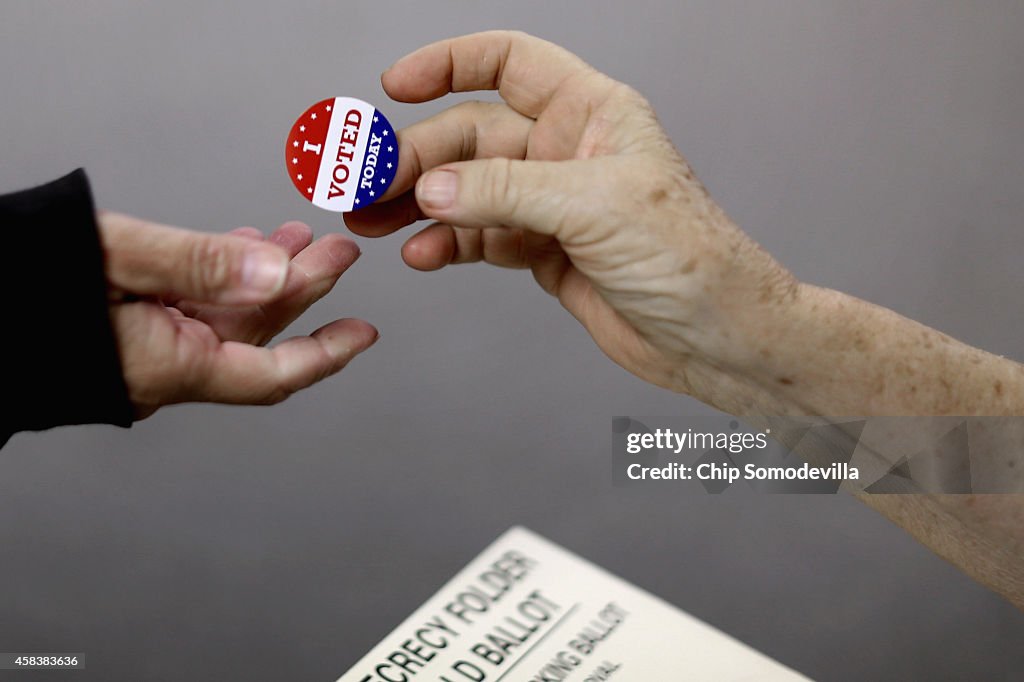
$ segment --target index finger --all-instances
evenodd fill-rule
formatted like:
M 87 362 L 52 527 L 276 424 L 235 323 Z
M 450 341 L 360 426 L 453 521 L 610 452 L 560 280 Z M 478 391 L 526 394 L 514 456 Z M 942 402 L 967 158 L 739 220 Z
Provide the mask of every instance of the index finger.
M 382 75 L 382 85 L 389 96 L 398 101 L 416 103 L 432 100 L 451 92 L 483 90 L 496 90 L 512 108 L 524 115 L 535 118 L 542 112 L 560 85 L 571 76 L 591 71 L 591 67 L 567 50 L 543 40 L 518 31 L 489 31 L 436 42 L 420 49 L 401 59 Z

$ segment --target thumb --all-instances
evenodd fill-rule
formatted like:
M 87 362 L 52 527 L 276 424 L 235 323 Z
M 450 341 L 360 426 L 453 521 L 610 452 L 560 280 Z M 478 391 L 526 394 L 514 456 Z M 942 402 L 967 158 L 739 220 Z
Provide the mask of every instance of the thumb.
M 100 230 L 106 256 L 107 278 L 113 286 L 127 293 L 175 298 L 222 304 L 252 304 L 272 300 L 283 288 L 289 268 L 288 254 L 276 245 L 235 235 L 205 233 L 150 223 L 123 215 L 106 213 L 100 216 Z
M 418 204 L 428 217 L 448 224 L 471 228 L 504 227 L 527 230 L 566 240 L 579 230 L 586 229 L 587 217 L 597 199 L 584 161 L 528 161 L 493 158 L 453 163 L 433 169 L 419 178 L 415 191 Z

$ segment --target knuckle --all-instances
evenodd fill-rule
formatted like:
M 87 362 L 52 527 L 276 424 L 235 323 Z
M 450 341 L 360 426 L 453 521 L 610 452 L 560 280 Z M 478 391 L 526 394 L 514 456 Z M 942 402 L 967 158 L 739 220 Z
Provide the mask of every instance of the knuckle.
M 511 214 L 515 212 L 520 200 L 520 193 L 519 189 L 512 180 L 512 161 L 504 158 L 491 159 L 485 166 L 481 179 L 480 198 L 486 205 L 500 206 L 505 214 Z
M 539 43 L 544 41 L 539 38 L 522 30 L 516 29 L 502 29 L 494 32 L 495 37 L 505 42 L 505 49 L 510 50 L 517 44 Z
M 499 105 L 480 101 L 467 101 L 456 105 L 452 109 L 458 123 L 462 138 L 459 158 L 470 159 L 476 156 L 477 148 L 478 128 L 480 121 L 484 120 L 493 115 L 493 109 Z
M 204 236 L 190 240 L 187 252 L 188 268 L 195 289 L 203 293 L 213 292 L 229 284 L 232 273 L 232 263 L 231 254 L 224 241 L 208 236 Z
M 501 31 L 502 35 L 508 42 L 510 50 L 517 45 L 522 46 L 542 46 L 561 54 L 566 55 L 573 55 L 569 51 L 547 40 L 520 29 L 506 29 Z

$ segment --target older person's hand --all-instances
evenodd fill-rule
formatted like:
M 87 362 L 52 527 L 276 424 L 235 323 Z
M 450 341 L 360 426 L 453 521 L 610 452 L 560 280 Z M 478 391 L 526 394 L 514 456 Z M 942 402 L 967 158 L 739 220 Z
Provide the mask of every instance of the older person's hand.
M 789 273 L 742 233 L 714 203 L 664 133 L 648 103 L 636 91 L 592 69 L 569 52 L 542 40 L 514 32 L 490 32 L 436 43 L 407 56 L 382 75 L 383 87 L 393 99 L 418 103 L 452 92 L 497 88 L 505 104 L 467 102 L 400 132 L 399 172 L 384 199 L 395 199 L 346 215 L 347 226 L 359 235 L 380 236 L 425 217 L 438 221 L 406 241 L 402 256 L 414 269 L 433 270 L 455 263 L 483 261 L 497 266 L 530 268 L 538 282 L 574 315 L 613 360 L 644 379 L 675 390 L 694 392 L 694 370 L 709 363 L 740 373 L 760 361 L 748 330 L 774 324 L 792 299 L 797 285 Z
M 558 46 L 516 32 L 489 32 L 435 43 L 403 58 L 382 75 L 383 87 L 393 99 L 419 103 L 456 91 L 497 89 L 505 104 L 464 103 L 401 132 L 399 173 L 382 202 L 346 216 L 348 227 L 360 235 L 381 236 L 426 217 L 438 221 L 407 240 L 402 255 L 410 266 L 428 271 L 456 263 L 483 261 L 500 266 L 530 268 L 538 282 L 580 320 L 599 345 L 614 360 L 645 380 L 694 396 L 725 411 L 743 415 L 989 415 L 1024 414 L 1024 366 L 971 347 L 885 309 L 832 290 L 800 283 L 736 227 L 712 200 L 670 142 L 646 101 L 635 90 L 604 76 Z M 860 496 L 961 568 L 1024 608 L 1024 507 L 1019 496 Z M 1006 453 L 1015 463 L 1024 461 L 1019 453 Z
M 163 405 L 191 401 L 249 404 L 272 404 L 342 369 L 353 357 L 374 343 L 378 332 L 364 321 L 349 319 L 334 321 L 308 336 L 289 339 L 270 349 L 262 347 L 329 290 L 360 254 L 355 242 L 335 233 L 313 242 L 310 228 L 298 222 L 285 223 L 266 240 L 256 228 L 240 228 L 229 234 L 210 234 L 153 224 L 123 215 L 102 212 L 99 220 L 111 300 L 111 315 L 130 398 L 139 417 L 145 417 Z

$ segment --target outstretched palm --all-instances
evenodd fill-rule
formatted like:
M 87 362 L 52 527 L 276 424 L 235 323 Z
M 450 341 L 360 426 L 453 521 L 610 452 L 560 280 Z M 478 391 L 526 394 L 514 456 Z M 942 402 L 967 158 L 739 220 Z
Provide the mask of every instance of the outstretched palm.
M 286 223 L 265 240 L 284 250 L 290 262 L 284 286 L 275 297 L 263 303 L 233 304 L 208 303 L 169 295 L 148 295 L 139 299 L 133 285 L 140 277 L 138 263 L 124 266 L 140 255 L 126 253 L 124 230 L 146 230 L 148 225 L 119 216 L 107 214 L 100 223 L 108 249 L 108 276 L 112 295 L 111 314 L 130 397 L 141 419 L 163 405 L 192 400 L 266 404 L 280 401 L 292 393 L 341 369 L 348 360 L 376 340 L 376 330 L 361 320 L 340 320 L 326 325 L 310 336 L 288 339 L 271 349 L 263 348 L 318 299 L 325 295 L 360 254 L 357 245 L 341 235 L 328 235 L 314 242 L 310 228 L 298 222 Z M 256 228 L 240 228 L 230 233 L 239 239 L 264 240 Z

